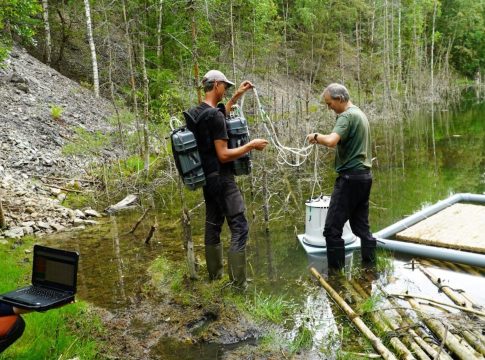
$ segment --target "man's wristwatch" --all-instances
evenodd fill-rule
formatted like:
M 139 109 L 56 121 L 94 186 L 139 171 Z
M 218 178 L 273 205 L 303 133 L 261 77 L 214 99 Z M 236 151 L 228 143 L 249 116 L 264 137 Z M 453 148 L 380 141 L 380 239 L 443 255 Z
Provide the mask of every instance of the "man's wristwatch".
M 316 133 L 315 132 L 314 137 L 315 142 L 317 142 L 318 133 Z

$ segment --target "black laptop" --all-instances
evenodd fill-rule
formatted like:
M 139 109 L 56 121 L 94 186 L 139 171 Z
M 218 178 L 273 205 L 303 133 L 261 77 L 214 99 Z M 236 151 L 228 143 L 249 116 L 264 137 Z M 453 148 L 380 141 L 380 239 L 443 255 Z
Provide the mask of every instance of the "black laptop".
M 76 290 L 79 254 L 75 252 L 35 245 L 34 250 L 32 276 L 32 285 L 10 292 L 0 295 L 0 301 L 21 308 L 39 311 L 44 311 L 73 301 Z

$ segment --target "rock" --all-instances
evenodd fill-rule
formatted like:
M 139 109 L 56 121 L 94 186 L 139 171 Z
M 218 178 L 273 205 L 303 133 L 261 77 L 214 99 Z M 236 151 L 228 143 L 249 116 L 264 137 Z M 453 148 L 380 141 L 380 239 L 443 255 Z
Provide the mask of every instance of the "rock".
M 26 226 L 22 227 L 22 228 L 24 232 L 24 235 L 30 235 L 34 233 L 34 231 L 33 227 L 29 226 Z
M 98 223 L 97 221 L 93 220 L 84 220 L 84 224 L 91 225 L 97 225 Z
M 50 187 L 50 191 L 52 195 L 56 196 L 60 194 L 61 194 L 62 190 L 61 189 L 52 187 L 51 189 Z
M 85 212 L 84 213 L 89 217 L 97 217 L 99 218 L 103 216 L 96 211 L 96 210 L 91 209 L 87 209 L 83 211 Z
M 28 222 L 23 222 L 19 224 L 23 227 L 31 227 L 35 225 L 35 222 L 33 221 L 26 221 Z
M 42 221 L 38 221 L 37 223 L 37 227 L 39 227 L 41 229 L 46 229 L 44 230 L 50 229 L 50 227 L 49 223 L 44 222 Z
M 5 231 L 4 232 L 5 237 L 10 238 L 20 238 L 24 236 L 24 232 L 23 228 L 18 227 L 14 227 L 10 229 Z
M 79 218 L 75 218 L 73 221 L 73 224 L 76 225 L 83 225 L 85 220 Z
M 0 240 L 0 245 L 8 245 L 9 243 L 7 240 L 1 239 Z
M 57 231 L 61 231 L 65 230 L 65 227 L 57 223 L 51 223 L 50 225 L 52 229 L 56 230 Z
M 82 211 L 78 209 L 74 210 L 74 213 L 77 218 L 81 218 L 84 219 L 86 217 L 83 211 Z
M 59 193 L 61 194 L 57 195 L 57 198 L 60 203 L 62 203 L 66 198 L 66 194 L 64 193 Z

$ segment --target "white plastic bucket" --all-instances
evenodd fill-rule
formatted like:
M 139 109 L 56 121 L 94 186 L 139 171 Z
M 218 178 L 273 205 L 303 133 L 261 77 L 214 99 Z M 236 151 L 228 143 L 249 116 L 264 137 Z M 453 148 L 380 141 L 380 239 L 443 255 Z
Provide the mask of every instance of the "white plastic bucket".
M 305 233 L 302 237 L 302 240 L 306 243 L 313 246 L 326 247 L 326 242 L 323 233 L 324 227 L 330 201 L 330 196 L 322 196 L 311 200 L 305 203 L 306 207 L 305 224 Z M 342 236 L 345 246 L 354 242 L 359 238 L 352 233 L 349 222 L 347 221 L 344 226 Z

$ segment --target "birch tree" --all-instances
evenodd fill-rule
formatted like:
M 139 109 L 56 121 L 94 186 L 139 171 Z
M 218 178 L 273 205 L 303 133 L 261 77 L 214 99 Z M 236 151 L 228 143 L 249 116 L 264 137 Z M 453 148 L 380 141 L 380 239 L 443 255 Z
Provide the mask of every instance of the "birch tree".
M 100 93 L 99 92 L 99 78 L 97 61 L 95 45 L 93 35 L 92 27 L 91 14 L 89 0 L 84 0 L 86 19 L 87 31 L 87 35 L 91 54 L 93 74 L 93 81 L 95 96 L 99 97 Z
M 49 21 L 48 0 L 42 0 L 43 14 L 44 25 L 45 37 L 45 60 L 46 64 L 50 65 L 51 63 L 51 54 L 52 50 L 51 41 L 51 35 Z

